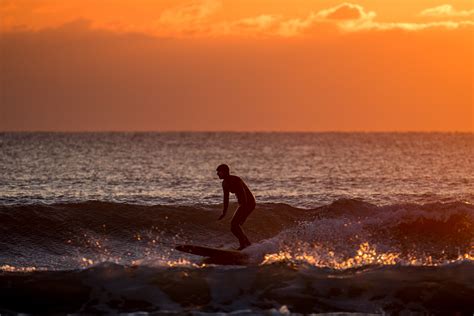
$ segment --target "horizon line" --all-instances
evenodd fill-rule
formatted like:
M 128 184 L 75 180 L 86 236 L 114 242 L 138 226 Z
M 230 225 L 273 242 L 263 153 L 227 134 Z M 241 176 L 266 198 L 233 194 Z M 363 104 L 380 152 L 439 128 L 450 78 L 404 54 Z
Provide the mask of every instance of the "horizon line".
M 466 133 L 470 134 L 474 133 L 474 130 L 0 130 L 1 134 L 8 133 Z

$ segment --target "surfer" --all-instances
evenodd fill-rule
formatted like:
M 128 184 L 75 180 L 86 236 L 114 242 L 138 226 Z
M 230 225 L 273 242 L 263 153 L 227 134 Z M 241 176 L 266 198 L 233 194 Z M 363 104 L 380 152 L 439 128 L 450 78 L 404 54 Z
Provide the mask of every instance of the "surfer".
M 231 231 L 238 239 L 240 244 L 239 251 L 251 245 L 251 243 L 248 238 L 244 233 L 241 226 L 242 226 L 249 215 L 255 209 L 256 203 L 254 196 L 241 178 L 234 175 L 230 175 L 230 171 L 228 165 L 222 164 L 217 167 L 216 171 L 220 179 L 223 179 L 222 184 L 224 199 L 223 214 L 217 219 L 220 220 L 225 217 L 228 208 L 229 200 L 229 191 L 235 194 L 238 201 L 239 205 L 233 216 L 231 223 Z

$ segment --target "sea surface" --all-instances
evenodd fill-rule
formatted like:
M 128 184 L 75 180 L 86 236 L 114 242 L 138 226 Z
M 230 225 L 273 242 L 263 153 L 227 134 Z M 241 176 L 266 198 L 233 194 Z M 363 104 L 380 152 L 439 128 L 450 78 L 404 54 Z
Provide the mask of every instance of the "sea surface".
M 0 133 L 0 313 L 82 313 L 197 314 L 279 315 L 340 312 L 351 313 L 385 313 L 472 314 L 474 310 L 474 133 L 208 133 L 168 132 L 164 133 Z M 249 259 L 244 265 L 218 265 L 173 249 L 177 244 L 192 244 L 235 249 L 238 244 L 229 227 L 236 200 L 232 195 L 229 213 L 224 221 L 216 221 L 222 210 L 222 187 L 214 169 L 224 162 L 249 185 L 257 200 L 257 206 L 243 227 L 254 245 L 244 250 Z

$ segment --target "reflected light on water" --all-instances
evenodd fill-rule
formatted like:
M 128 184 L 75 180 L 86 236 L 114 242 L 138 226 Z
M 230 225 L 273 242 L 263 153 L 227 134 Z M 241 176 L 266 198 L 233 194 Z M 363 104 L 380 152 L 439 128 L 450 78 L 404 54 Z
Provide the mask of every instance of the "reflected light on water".
M 471 254 L 465 254 L 459 255 L 455 260 L 433 260 L 430 256 L 422 258 L 410 257 L 404 260 L 399 253 L 391 252 L 377 252 L 375 247 L 371 246 L 367 241 L 360 244 L 358 249 L 353 257 L 345 259 L 336 258 L 333 252 L 329 251 L 323 255 L 313 254 L 306 252 L 296 253 L 294 254 L 288 251 L 282 251 L 275 253 L 265 255 L 264 259 L 260 265 L 264 265 L 282 262 L 306 264 L 317 267 L 327 267 L 339 270 L 374 265 L 393 265 L 397 264 L 423 266 L 436 266 L 444 264 L 453 263 L 459 261 L 474 261 L 474 256 Z

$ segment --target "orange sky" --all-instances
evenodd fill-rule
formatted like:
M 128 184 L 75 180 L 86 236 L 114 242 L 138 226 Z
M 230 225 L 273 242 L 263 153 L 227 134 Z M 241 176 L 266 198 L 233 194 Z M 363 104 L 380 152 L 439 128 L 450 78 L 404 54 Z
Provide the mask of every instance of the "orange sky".
M 473 96 L 473 69 L 474 8 L 472 1 L 392 0 L 362 0 L 355 2 L 324 0 L 204 0 L 200 1 L 140 0 L 28 0 L 0 0 L 0 90 L 0 130 L 82 131 L 87 130 L 240 130 L 260 131 L 474 131 Z

